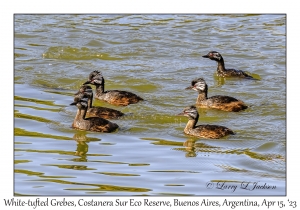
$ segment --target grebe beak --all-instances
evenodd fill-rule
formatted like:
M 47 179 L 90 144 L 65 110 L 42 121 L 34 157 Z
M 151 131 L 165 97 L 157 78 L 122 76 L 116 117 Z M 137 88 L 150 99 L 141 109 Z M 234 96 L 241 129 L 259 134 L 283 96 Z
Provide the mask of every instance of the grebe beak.
M 184 114 L 186 113 L 182 112 L 178 114 L 176 115 L 178 116 L 184 116 Z
M 195 87 L 192 86 L 188 86 L 190 87 L 185 88 L 185 90 L 193 89 Z

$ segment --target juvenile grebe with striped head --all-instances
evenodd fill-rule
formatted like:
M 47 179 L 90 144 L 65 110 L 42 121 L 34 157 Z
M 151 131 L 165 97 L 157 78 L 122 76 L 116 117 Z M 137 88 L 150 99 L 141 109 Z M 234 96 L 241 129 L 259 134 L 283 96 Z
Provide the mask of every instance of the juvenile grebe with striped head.
M 182 115 L 187 117 L 190 119 L 189 120 L 185 128 L 184 127 L 184 132 L 185 134 L 202 138 L 218 139 L 224 137 L 228 135 L 234 135 L 234 132 L 230 129 L 226 127 L 217 125 L 196 125 L 198 121 L 199 117 L 198 111 L 197 110 L 195 106 L 189 106 L 184 109 L 182 113 L 181 113 L 177 115 Z
M 105 91 L 104 88 L 104 84 L 105 82 L 101 72 L 97 71 L 92 71 L 89 76 L 89 80 L 83 84 L 91 84 L 96 86 L 96 91 L 95 98 L 101 100 L 103 100 L 111 104 L 115 105 L 126 106 L 130 104 L 134 104 L 139 102 L 143 100 L 144 99 L 140 97 L 133 93 L 126 91 L 115 90 L 111 90 Z
M 72 124 L 72 127 L 77 129 L 84 130 L 100 132 L 112 132 L 116 130 L 119 126 L 115 123 L 113 123 L 105 119 L 98 117 L 94 117 L 86 118 L 86 114 L 88 107 L 88 101 L 89 97 L 88 94 L 82 93 L 78 94 L 74 97 L 74 102 L 69 105 L 76 105 L 78 109 L 74 120 Z
M 185 89 L 192 89 L 198 92 L 198 96 L 196 102 L 196 106 L 202 108 L 212 108 L 227 111 L 237 112 L 245 109 L 248 107 L 244 102 L 235 98 L 228 96 L 217 95 L 209 97 L 210 98 L 207 97 L 208 87 L 204 79 L 202 78 L 197 78 L 199 79 L 195 79 L 191 82 L 191 86 L 190 86 Z
M 98 107 L 92 106 L 93 96 L 93 92 L 91 87 L 87 85 L 82 85 L 79 90 L 75 95 L 82 94 L 84 93 L 89 96 L 88 99 L 88 105 L 87 116 L 92 117 L 100 117 L 106 119 L 113 119 L 118 118 L 124 115 L 122 112 L 117 110 L 105 107 Z
M 211 59 L 212 60 L 216 61 L 218 65 L 217 68 L 217 76 L 222 77 L 236 77 L 248 79 L 253 79 L 257 80 L 245 72 L 241 70 L 231 69 L 226 69 L 224 60 L 220 53 L 216 51 L 212 51 L 202 57 Z

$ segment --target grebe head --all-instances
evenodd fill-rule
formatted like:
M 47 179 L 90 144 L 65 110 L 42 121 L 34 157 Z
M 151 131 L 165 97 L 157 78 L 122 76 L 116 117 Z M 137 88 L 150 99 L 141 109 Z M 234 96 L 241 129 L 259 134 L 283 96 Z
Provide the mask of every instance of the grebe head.
M 78 92 L 73 95 L 76 95 L 80 93 L 92 93 L 92 88 L 88 85 L 81 85 Z
M 211 51 L 206 55 L 205 55 L 201 57 L 212 59 L 210 60 L 221 61 L 223 59 L 220 53 L 216 51 Z
M 76 94 L 74 98 L 74 102 L 69 105 L 74 105 L 78 107 L 79 109 L 83 109 L 87 108 L 88 104 L 88 98 L 89 98 L 88 94 L 84 93 L 80 93 Z
M 84 83 L 83 85 L 87 84 L 100 85 L 104 85 L 104 79 L 101 72 L 96 70 L 92 72 L 89 75 L 89 80 Z
M 202 78 L 197 78 L 199 79 L 195 79 L 191 82 L 191 86 L 190 86 L 185 89 L 191 89 L 195 90 L 199 92 L 203 92 L 207 90 L 207 88 L 208 88 L 206 83 L 204 79 Z
M 180 115 L 188 117 L 189 119 L 196 120 L 199 116 L 198 112 L 195 106 L 189 106 L 185 108 L 184 108 L 183 112 L 182 112 L 177 115 Z

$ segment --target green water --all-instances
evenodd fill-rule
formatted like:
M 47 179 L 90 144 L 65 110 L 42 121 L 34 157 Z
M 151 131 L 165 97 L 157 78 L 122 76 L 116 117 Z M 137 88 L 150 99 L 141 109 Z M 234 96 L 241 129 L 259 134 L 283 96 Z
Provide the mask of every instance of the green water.
M 14 191 L 16 195 L 232 195 L 285 195 L 286 163 L 286 15 L 15 15 L 14 24 L 14 115 L 15 119 L 14 142 Z M 143 102 L 125 107 L 118 107 L 96 100 L 93 105 L 110 107 L 131 114 L 118 120 L 111 120 L 121 126 L 117 132 L 107 134 L 75 130 L 70 128 L 76 113 L 76 107 L 68 106 L 73 100 L 73 95 L 93 70 L 101 71 L 105 79 L 105 88 L 131 91 L 144 98 Z M 201 109 L 199 123 L 223 125 L 235 131 L 236 135 L 217 140 L 201 139 L 188 136 L 182 133 L 188 119 L 177 115 L 184 107 L 195 104 L 197 95 L 195 91 L 185 90 L 192 80 L 202 76 L 209 86 L 208 95 L 228 95 L 242 100 L 250 107 L 246 110 L 238 113 Z M 244 70 L 262 80 L 218 79 L 215 74 L 217 63 L 201 57 L 213 49 L 221 53 L 225 60 L 226 67 Z M 249 190 L 239 189 L 234 192 L 228 190 L 208 189 L 207 182 L 217 183 L 224 180 L 239 186 L 243 182 L 257 182 L 277 187 L 271 190 Z

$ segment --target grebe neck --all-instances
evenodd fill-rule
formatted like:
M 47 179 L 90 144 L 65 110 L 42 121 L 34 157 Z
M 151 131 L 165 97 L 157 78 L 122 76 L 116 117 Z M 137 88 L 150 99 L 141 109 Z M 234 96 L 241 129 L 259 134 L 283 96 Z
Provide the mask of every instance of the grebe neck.
M 223 57 L 220 61 L 217 61 L 218 64 L 217 69 L 218 72 L 224 72 L 225 70 L 225 65 Z
M 207 90 L 203 91 L 199 91 L 199 92 L 196 103 L 200 103 L 205 100 L 207 99 Z
M 99 84 L 95 85 L 96 87 L 96 95 L 99 95 L 97 96 L 104 94 L 104 84 L 98 85 Z
M 198 114 L 196 118 L 193 118 L 189 117 L 189 120 L 185 128 L 187 130 L 194 129 L 198 121 L 199 117 L 199 116 Z

